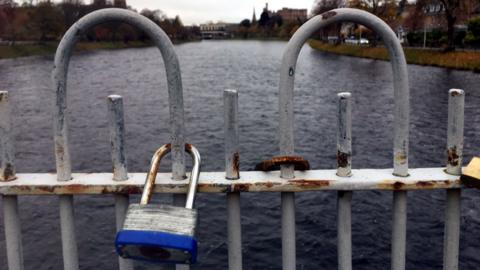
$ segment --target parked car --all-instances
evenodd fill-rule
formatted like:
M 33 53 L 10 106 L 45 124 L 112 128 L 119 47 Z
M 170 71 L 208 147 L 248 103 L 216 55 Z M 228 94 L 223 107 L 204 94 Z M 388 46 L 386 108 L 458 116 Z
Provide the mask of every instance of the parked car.
M 365 38 L 362 38 L 358 39 L 350 37 L 350 38 L 345 39 L 345 43 L 348 44 L 363 45 L 367 45 L 369 44 L 369 40 Z

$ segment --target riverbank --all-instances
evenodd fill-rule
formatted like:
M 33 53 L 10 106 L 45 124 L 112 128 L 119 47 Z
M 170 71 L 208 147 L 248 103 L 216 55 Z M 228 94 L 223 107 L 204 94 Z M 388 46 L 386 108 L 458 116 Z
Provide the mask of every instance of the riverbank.
M 36 44 L 25 44 L 12 46 L 4 45 L 0 46 L 0 59 L 13 58 L 25 57 L 29 56 L 48 55 L 53 55 L 57 49 L 58 43 L 52 43 Z M 131 42 L 127 43 L 119 42 L 79 42 L 76 46 L 75 51 L 88 51 L 102 49 L 106 49 L 108 50 L 141 47 L 151 46 L 151 44 L 143 42 Z
M 480 52 L 468 51 L 461 51 L 445 52 L 437 50 L 432 50 L 409 48 L 404 48 L 405 56 L 408 64 L 423 65 L 465 70 L 471 70 L 476 72 L 480 72 Z M 385 47 L 369 47 L 354 45 L 334 45 L 315 40 L 310 40 L 309 45 L 313 48 L 319 50 L 337 54 L 366 58 L 382 60 L 388 60 L 388 53 Z

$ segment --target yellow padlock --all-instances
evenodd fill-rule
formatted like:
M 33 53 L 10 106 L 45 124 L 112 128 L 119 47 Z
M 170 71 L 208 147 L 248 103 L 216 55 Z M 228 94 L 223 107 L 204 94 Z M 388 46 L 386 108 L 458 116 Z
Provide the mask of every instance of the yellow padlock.
M 473 158 L 467 166 L 463 171 L 460 179 L 462 184 L 466 186 L 480 189 L 480 157 L 473 157 Z

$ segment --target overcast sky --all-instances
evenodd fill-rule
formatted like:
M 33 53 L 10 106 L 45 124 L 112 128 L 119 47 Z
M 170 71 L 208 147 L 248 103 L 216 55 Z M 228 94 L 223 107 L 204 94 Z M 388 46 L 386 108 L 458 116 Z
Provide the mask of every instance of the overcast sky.
M 197 24 L 204 23 L 208 21 L 218 21 L 239 23 L 241 20 L 246 18 L 251 19 L 254 7 L 258 19 L 266 2 L 265 0 L 238 0 L 234 1 L 230 0 L 127 0 L 127 5 L 131 6 L 139 11 L 145 8 L 152 9 L 159 9 L 165 13 L 168 17 L 172 17 L 179 15 L 185 25 Z M 270 10 L 277 10 L 283 7 L 298 8 L 306 8 L 309 12 L 315 0 L 272 0 L 268 2 Z

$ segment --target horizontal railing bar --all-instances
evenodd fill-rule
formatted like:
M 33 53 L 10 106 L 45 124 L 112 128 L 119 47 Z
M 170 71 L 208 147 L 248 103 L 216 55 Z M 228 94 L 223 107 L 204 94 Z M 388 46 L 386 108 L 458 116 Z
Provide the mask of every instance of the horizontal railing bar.
M 352 170 L 352 177 L 340 177 L 336 175 L 336 170 L 319 170 L 299 171 L 295 172 L 296 179 L 286 179 L 280 178 L 280 171 L 271 172 L 247 171 L 240 173 L 240 179 L 233 181 L 226 179 L 224 172 L 201 172 L 197 191 L 207 193 L 246 192 L 296 192 L 320 190 L 420 190 L 462 188 L 460 183 L 459 176 L 444 173 L 444 168 L 418 168 L 411 169 L 409 177 L 399 177 L 392 175 L 393 169 L 362 169 Z M 127 181 L 112 181 L 112 173 L 72 173 L 73 179 L 69 181 L 57 181 L 57 175 L 52 173 L 23 174 L 19 173 L 17 180 L 6 182 L 0 182 L 0 194 L 12 195 L 97 194 L 120 193 L 132 194 L 141 193 L 145 181 L 146 173 L 130 173 Z M 161 193 L 183 193 L 187 191 L 188 180 L 172 180 L 171 173 L 158 173 L 154 192 Z

